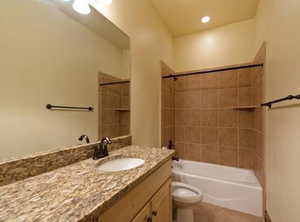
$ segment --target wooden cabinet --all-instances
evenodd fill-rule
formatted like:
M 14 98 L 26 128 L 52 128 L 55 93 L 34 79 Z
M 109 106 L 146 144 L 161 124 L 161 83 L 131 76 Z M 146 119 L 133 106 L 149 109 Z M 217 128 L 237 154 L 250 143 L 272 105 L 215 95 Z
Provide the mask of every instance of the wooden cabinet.
M 160 189 L 154 196 L 151 200 L 139 213 L 132 221 L 133 222 L 171 222 L 171 208 L 172 210 L 171 201 L 171 189 L 170 191 L 171 182 L 169 179 Z
M 171 194 L 171 162 L 170 160 L 150 175 L 142 182 L 130 191 L 110 208 L 102 214 L 99 218 L 99 222 L 171 222 L 172 207 Z
M 153 198 L 151 202 L 151 211 L 152 221 L 155 222 L 170 222 L 172 213 L 171 211 L 172 209 L 171 187 L 171 180 L 168 180 Z
M 139 213 L 132 221 L 133 222 L 150 222 L 151 220 L 151 206 L 149 202 Z

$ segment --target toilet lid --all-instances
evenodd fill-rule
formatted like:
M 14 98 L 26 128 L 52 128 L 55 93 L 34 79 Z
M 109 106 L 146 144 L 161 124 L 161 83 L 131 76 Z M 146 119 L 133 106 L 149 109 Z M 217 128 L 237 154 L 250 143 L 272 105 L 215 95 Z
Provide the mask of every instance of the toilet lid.
M 177 201 L 185 203 L 196 203 L 200 201 L 201 201 L 203 196 L 201 191 L 195 187 L 192 186 L 187 184 L 177 182 L 173 182 L 172 185 L 172 195 L 174 200 Z
M 176 188 L 175 190 L 174 188 L 173 195 L 180 196 L 184 196 L 188 198 L 190 197 L 194 197 L 198 195 L 194 192 L 188 189 L 184 188 Z

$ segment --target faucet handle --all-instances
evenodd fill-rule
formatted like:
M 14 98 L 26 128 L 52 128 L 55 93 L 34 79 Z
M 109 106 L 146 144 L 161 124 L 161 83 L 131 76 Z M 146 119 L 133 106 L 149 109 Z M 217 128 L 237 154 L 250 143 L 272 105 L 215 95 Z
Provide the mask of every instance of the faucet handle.
M 112 144 L 111 138 L 110 140 L 108 137 L 106 137 L 102 139 L 101 142 L 104 143 L 108 144 Z
M 81 142 L 85 139 L 86 139 L 86 143 L 90 143 L 89 137 L 87 135 L 83 134 L 77 139 Z

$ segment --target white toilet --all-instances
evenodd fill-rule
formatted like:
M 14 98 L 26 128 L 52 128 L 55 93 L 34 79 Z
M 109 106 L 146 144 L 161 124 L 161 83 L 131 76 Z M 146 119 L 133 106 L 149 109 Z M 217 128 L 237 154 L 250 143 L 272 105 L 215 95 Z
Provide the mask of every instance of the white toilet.
M 193 207 L 196 204 L 202 201 L 203 197 L 202 192 L 198 189 L 197 188 L 190 185 L 178 182 L 172 182 L 172 196 L 174 205 L 177 209 L 177 217 L 176 222 L 194 222 Z

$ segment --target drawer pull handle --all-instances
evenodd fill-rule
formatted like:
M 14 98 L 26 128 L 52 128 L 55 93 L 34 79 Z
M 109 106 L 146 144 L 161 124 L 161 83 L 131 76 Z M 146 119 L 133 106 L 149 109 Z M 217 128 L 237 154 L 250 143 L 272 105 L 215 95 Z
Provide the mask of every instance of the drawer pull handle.
M 150 216 L 146 218 L 146 221 L 148 222 L 152 222 L 152 216 L 151 218 Z
M 158 212 L 156 211 L 152 211 L 152 215 L 155 216 L 157 216 Z

